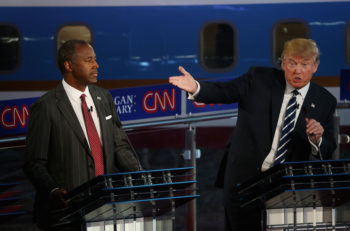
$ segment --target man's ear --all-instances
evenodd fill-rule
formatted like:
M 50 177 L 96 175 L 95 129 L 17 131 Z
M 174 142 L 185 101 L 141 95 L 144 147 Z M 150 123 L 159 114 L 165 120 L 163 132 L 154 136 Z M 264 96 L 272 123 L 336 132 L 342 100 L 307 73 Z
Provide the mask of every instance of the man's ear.
M 313 74 L 317 71 L 319 64 L 319 62 L 318 62 L 314 64 L 313 69 Z
M 71 72 L 72 70 L 71 66 L 71 62 L 69 61 L 65 61 L 64 64 L 64 66 L 67 72 Z
M 282 58 L 281 64 L 281 68 L 284 72 L 285 70 L 285 64 Z

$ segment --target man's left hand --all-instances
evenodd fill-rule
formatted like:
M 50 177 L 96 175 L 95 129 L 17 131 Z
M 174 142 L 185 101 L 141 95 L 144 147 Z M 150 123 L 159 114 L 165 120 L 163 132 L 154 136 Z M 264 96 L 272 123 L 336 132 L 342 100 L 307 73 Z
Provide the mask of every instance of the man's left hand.
M 317 121 L 313 119 L 309 119 L 307 118 L 305 119 L 306 123 L 306 133 L 311 141 L 316 145 L 318 145 L 322 136 L 324 132 L 324 129 L 321 124 Z

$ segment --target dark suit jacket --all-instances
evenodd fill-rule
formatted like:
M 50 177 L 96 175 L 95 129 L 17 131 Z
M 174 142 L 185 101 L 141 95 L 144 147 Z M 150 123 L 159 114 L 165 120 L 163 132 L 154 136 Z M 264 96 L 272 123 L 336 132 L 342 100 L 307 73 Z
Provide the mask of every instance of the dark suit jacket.
M 232 137 L 228 152 L 224 179 L 225 199 L 225 203 L 231 201 L 232 194 L 235 185 L 239 184 L 245 181 L 249 178 L 259 175 L 262 164 L 270 150 L 279 115 L 285 88 L 285 80 L 283 71 L 272 68 L 260 67 L 253 67 L 244 75 L 226 83 L 199 82 L 201 89 L 195 100 L 200 102 L 209 103 L 231 103 L 238 102 L 239 107 L 236 127 Z M 294 129 L 286 158 L 286 161 L 296 161 L 309 160 L 311 152 L 311 146 L 307 138 L 305 118 L 307 111 L 308 116 L 320 122 L 324 129 L 323 139 L 321 147 L 321 153 L 323 153 L 323 158 L 329 158 L 336 147 L 333 131 L 333 116 L 336 105 L 336 100 L 328 91 L 312 82 L 305 99 Z
M 34 211 L 37 222 L 42 226 L 47 226 L 49 205 L 48 200 L 49 193 L 55 188 L 62 188 L 69 191 L 94 177 L 94 162 L 93 157 L 81 127 L 61 82 L 56 88 L 50 91 L 33 104 L 30 110 L 29 118 L 28 131 L 26 141 L 26 161 L 24 167 L 24 171 L 35 187 L 37 191 Z M 136 171 L 141 169 L 138 159 L 123 130 L 111 96 L 107 90 L 91 85 L 89 90 L 94 102 L 100 122 L 104 159 L 105 173 L 113 173 L 117 171 Z

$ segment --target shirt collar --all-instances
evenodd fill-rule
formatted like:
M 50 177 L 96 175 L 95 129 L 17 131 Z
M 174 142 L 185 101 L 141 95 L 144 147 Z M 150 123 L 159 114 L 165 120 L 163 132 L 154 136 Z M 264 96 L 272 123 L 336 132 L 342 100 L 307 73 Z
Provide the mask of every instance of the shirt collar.
M 297 89 L 300 94 L 304 100 L 304 98 L 305 98 L 310 86 L 310 81 L 308 84 L 303 87 L 299 89 Z M 285 93 L 290 94 L 295 88 L 293 87 L 286 81 L 286 86 Z
M 62 78 L 62 83 L 65 90 L 68 96 L 73 100 L 77 102 L 81 102 L 81 98 L 80 98 L 82 94 L 85 94 L 87 98 L 88 97 L 90 96 L 88 87 L 87 85 L 84 92 L 82 92 L 80 91 L 70 85 L 63 79 Z

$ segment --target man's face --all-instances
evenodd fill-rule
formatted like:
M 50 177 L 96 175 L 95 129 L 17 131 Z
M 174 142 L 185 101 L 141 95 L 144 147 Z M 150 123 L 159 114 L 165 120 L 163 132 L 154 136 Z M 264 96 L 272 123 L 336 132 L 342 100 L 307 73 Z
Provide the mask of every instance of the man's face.
M 283 58 L 282 63 L 282 69 L 284 70 L 285 74 L 285 78 L 288 83 L 293 87 L 297 89 L 299 89 L 303 87 L 309 83 L 311 79 L 313 74 L 317 71 L 318 65 L 319 64 L 314 61 L 314 59 L 306 59 L 301 57 L 295 56 L 291 55 L 293 56 L 287 56 Z
M 83 45 L 76 45 L 75 50 L 75 54 L 72 58 L 72 60 L 70 63 L 70 68 L 71 66 L 73 80 L 76 87 L 84 89 L 87 85 L 98 82 L 97 81 L 98 72 L 97 70 L 99 66 L 98 65 L 96 61 L 96 57 L 95 53 L 93 49 L 90 45 L 86 44 L 81 44 Z

